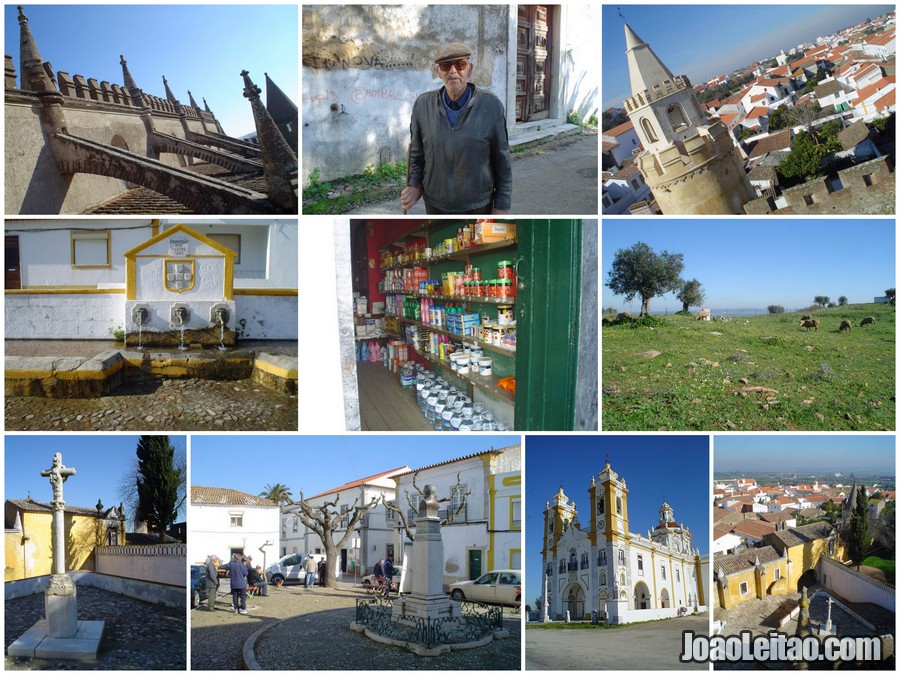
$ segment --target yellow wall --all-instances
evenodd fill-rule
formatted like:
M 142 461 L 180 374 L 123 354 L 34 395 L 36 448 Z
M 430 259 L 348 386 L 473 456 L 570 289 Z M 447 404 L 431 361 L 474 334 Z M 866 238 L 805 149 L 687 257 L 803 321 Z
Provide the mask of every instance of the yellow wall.
M 787 584 L 796 591 L 797 584 L 803 573 L 816 567 L 821 556 L 828 556 L 828 539 L 819 539 L 789 548 L 787 552 L 789 560 L 793 563 L 791 576 Z M 835 542 L 835 553 L 838 561 L 844 561 L 847 553 L 841 539 L 837 538 Z
M 5 580 L 9 581 L 51 574 L 52 569 L 51 514 L 21 512 L 23 534 L 7 532 L 5 536 L 5 553 L 6 557 Z M 98 520 L 93 517 L 67 513 L 64 518 L 66 538 L 66 570 L 94 570 L 94 549 L 98 542 Z M 99 541 L 104 542 L 102 536 Z
M 792 589 L 787 578 L 787 560 L 782 558 L 765 566 L 765 576 L 759 575 L 754 567 L 736 574 L 729 575 L 727 586 L 717 585 L 717 602 L 720 607 L 728 609 L 747 601 L 772 595 L 784 595 Z M 747 593 L 741 594 L 740 589 L 741 583 L 747 583 Z M 776 580 L 775 576 L 775 569 L 780 570 L 781 579 Z

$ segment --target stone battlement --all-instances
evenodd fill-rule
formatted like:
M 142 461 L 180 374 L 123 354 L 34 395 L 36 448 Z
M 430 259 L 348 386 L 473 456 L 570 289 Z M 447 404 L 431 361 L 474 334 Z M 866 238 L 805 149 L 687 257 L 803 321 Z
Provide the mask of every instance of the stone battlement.
M 788 203 L 786 207 L 776 208 L 773 199 L 766 197 L 757 198 L 744 205 L 745 212 L 752 215 L 765 214 L 790 215 L 820 215 L 835 214 L 882 215 L 894 212 L 896 189 L 892 168 L 887 157 L 880 157 L 837 172 L 841 186 L 840 190 L 832 187 L 833 183 L 825 176 L 785 190 L 782 195 Z
M 651 187 L 679 179 L 713 161 L 734 152 L 734 145 L 724 126 L 719 122 L 706 127 L 701 127 L 696 134 L 674 143 L 655 155 L 648 152 L 641 153 L 638 158 L 639 168 Z
M 625 100 L 626 109 L 628 113 L 650 104 L 653 101 L 664 97 L 681 90 L 690 88 L 692 86 L 687 76 L 682 75 L 680 76 L 675 76 L 674 81 L 666 80 L 660 84 L 656 84 L 650 89 L 646 89 L 633 95 Z

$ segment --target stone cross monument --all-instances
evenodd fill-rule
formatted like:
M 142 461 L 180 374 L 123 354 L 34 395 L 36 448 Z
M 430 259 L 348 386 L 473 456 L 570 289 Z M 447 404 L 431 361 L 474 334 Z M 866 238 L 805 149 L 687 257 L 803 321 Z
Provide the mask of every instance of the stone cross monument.
M 76 469 L 63 466 L 61 452 L 54 455 L 51 468 L 40 472 L 41 477 L 49 478 L 53 492 L 52 509 L 52 568 L 48 586 L 44 591 L 46 619 L 39 621 L 8 647 L 6 655 L 42 658 L 96 659 L 105 621 L 79 621 L 77 614 L 76 586 L 66 573 L 66 549 L 63 490 L 63 483 L 71 476 L 76 474 Z
M 66 555 L 64 517 L 63 482 L 76 473 L 75 468 L 65 467 L 62 463 L 61 453 L 57 452 L 54 456 L 51 469 L 41 471 L 41 476 L 49 478 L 53 492 L 52 509 L 52 572 L 49 585 L 45 592 L 45 605 L 49 637 L 62 638 L 72 638 L 77 631 L 77 605 L 75 585 L 65 573 L 65 561 Z

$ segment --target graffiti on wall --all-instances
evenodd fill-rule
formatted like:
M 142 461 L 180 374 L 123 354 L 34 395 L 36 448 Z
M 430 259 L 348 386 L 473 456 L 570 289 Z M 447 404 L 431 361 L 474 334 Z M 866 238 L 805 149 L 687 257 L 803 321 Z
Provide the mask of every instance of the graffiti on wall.
M 427 69 L 431 67 L 430 57 L 426 53 L 412 49 L 404 49 L 368 42 L 353 40 L 343 40 L 335 35 L 325 40 L 304 37 L 302 60 L 303 66 L 317 70 L 344 70 L 355 69 L 404 70 Z

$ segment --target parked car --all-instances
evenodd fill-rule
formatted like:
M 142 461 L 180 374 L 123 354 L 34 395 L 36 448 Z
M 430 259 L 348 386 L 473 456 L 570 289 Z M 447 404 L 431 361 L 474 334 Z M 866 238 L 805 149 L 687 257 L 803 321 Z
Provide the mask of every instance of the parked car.
M 304 582 L 306 573 L 303 566 L 311 555 L 307 553 L 295 553 L 283 557 L 278 561 L 269 566 L 265 571 L 267 580 L 272 584 L 276 584 L 280 581 L 284 582 L 293 581 Z M 313 554 L 314 559 L 318 562 L 321 557 Z M 315 582 L 319 581 L 317 572 L 315 576 Z
M 449 591 L 452 598 L 459 601 L 468 600 L 492 604 L 506 605 L 519 608 L 521 599 L 521 572 L 517 570 L 495 570 L 486 573 L 474 580 L 455 583 L 450 585 Z
M 208 592 L 205 581 L 205 564 L 192 564 L 190 570 L 191 606 L 192 610 L 208 599 Z

